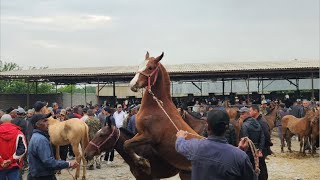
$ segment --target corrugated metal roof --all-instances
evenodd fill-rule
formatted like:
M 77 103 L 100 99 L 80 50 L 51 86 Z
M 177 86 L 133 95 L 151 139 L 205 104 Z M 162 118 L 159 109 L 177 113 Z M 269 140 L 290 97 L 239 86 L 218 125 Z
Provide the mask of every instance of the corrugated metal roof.
M 268 70 L 291 69 L 298 69 L 319 68 L 319 61 L 313 60 L 293 60 L 289 61 L 265 62 L 254 62 L 234 63 L 212 64 L 190 64 L 168 65 L 164 65 L 169 73 L 186 73 L 209 72 L 218 72 L 241 71 Z M 75 68 L 59 68 L 47 69 L 27 70 L 23 70 L 3 72 L 0 73 L 0 77 L 11 77 L 15 76 L 22 77 L 36 77 L 47 76 L 45 77 L 54 76 L 81 76 L 104 75 L 111 75 L 132 74 L 136 73 L 138 66 L 109 66 L 107 67 L 97 67 Z

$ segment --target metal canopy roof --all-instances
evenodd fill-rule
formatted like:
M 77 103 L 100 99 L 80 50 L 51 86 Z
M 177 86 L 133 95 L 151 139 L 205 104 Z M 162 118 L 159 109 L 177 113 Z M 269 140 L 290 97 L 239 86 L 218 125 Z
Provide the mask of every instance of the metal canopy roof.
M 315 78 L 319 78 L 319 61 L 313 60 L 292 60 L 290 61 L 266 62 L 225 63 L 221 64 L 191 64 L 169 65 L 164 65 L 170 75 L 171 81 L 176 81 L 213 80 L 218 80 L 225 79 L 223 80 L 253 78 L 276 79 L 296 79 L 311 78 L 312 75 Z M 0 74 L 0 79 L 27 79 L 30 81 L 45 81 L 54 82 L 60 84 L 88 83 L 105 82 L 127 82 L 131 80 L 139 66 L 110 66 L 108 67 L 97 67 L 75 68 L 45 69 L 29 70 L 25 70 L 2 72 Z

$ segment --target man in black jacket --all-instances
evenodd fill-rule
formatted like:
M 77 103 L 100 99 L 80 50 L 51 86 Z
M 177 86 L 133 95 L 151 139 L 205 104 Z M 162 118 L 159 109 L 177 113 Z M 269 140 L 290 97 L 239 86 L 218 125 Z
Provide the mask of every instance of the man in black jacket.
M 265 138 L 262 129 L 260 125 L 255 119 L 251 117 L 250 113 L 250 109 L 246 107 L 243 107 L 239 110 L 240 114 L 240 118 L 244 120 L 240 132 L 240 138 L 244 137 L 248 137 L 254 144 L 255 146 L 258 150 L 258 154 L 262 154 L 262 150 L 264 149 L 265 143 Z M 255 165 L 254 162 L 254 157 L 252 153 L 249 148 L 246 153 L 247 153 L 254 168 Z
M 269 155 L 271 155 L 270 145 L 271 146 L 273 145 L 270 138 L 269 127 L 268 123 L 259 111 L 259 109 L 258 105 L 255 105 L 255 104 L 251 106 L 250 111 L 250 115 L 257 120 L 261 127 L 264 135 L 265 137 L 265 145 L 263 149 L 262 150 L 262 154 L 263 156 L 259 158 L 259 165 L 260 169 L 259 180 L 264 180 L 268 179 L 268 175 L 267 168 L 265 161 L 265 158 Z

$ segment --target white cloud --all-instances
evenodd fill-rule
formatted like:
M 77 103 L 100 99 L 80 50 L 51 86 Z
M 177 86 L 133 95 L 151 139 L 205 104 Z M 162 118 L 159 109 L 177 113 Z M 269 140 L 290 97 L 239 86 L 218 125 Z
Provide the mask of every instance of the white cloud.
M 32 41 L 31 42 L 32 45 L 44 48 L 48 48 L 52 49 L 53 48 L 57 48 L 62 47 L 57 44 L 54 44 L 54 43 L 42 40 L 34 40 Z
M 20 25 L 28 27 L 33 27 L 49 29 L 60 30 L 79 30 L 96 28 L 105 25 L 113 19 L 109 16 L 99 15 L 83 15 L 79 14 L 81 15 L 77 15 L 55 16 L 38 17 L 30 16 L 2 16 L 1 19 L 1 23 Z

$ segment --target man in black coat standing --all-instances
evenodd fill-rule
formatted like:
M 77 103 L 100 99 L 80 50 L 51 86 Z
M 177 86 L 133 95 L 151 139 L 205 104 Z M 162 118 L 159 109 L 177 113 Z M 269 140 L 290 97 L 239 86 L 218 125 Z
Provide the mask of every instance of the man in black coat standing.
M 271 155 L 270 145 L 271 146 L 273 145 L 271 141 L 269 127 L 268 123 L 259 111 L 259 109 L 258 105 L 255 105 L 255 104 L 251 106 L 250 111 L 250 115 L 257 120 L 261 127 L 265 138 L 265 144 L 263 149 L 262 150 L 262 154 L 263 156 L 259 158 L 259 165 L 260 169 L 259 180 L 264 180 L 268 179 L 268 175 L 267 168 L 265 161 L 265 158 L 269 155 Z
M 244 137 L 248 137 L 254 144 L 258 151 L 258 154 L 261 155 L 265 145 L 265 137 L 262 129 L 260 124 L 253 118 L 251 117 L 250 113 L 250 109 L 246 107 L 243 107 L 239 110 L 240 114 L 240 118 L 244 120 L 240 132 L 240 138 Z M 255 167 L 254 158 L 254 156 L 249 148 L 246 152 L 249 157 L 253 167 Z

